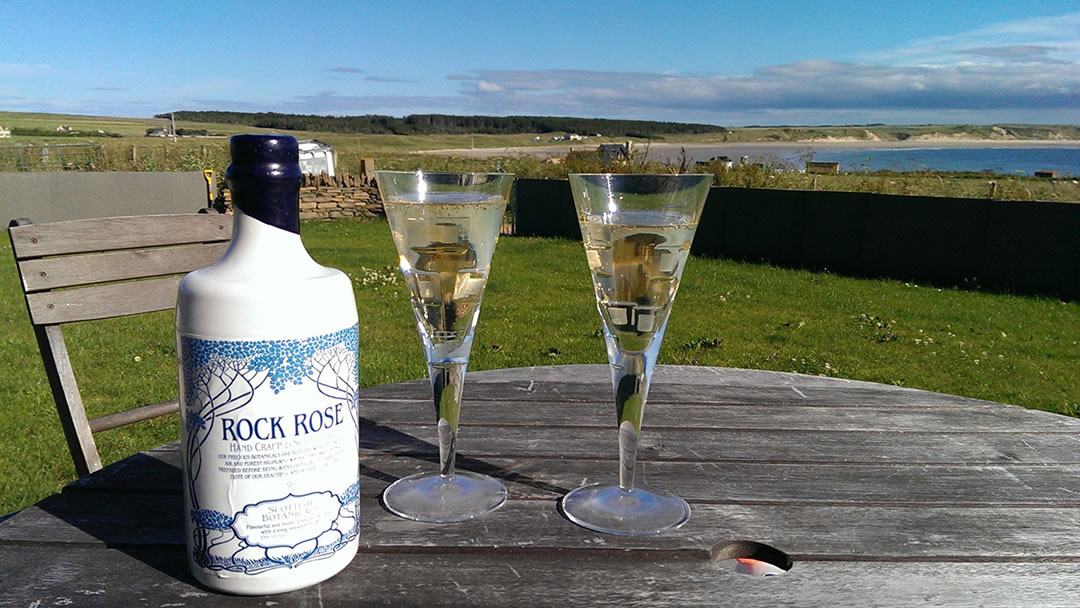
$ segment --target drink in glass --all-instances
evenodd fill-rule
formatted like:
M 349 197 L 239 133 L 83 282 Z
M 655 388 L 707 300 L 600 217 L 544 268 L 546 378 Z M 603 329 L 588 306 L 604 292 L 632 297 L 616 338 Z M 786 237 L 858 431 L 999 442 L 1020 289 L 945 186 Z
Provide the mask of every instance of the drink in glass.
M 436 414 L 441 469 L 402 478 L 387 488 L 383 496 L 384 505 L 397 515 L 419 521 L 438 523 L 465 521 L 496 509 L 506 500 L 506 487 L 499 481 L 484 475 L 455 469 L 456 441 L 464 378 L 491 261 L 513 179 L 512 174 L 472 174 L 377 171 L 377 179 L 419 333 L 427 361 Z
M 626 535 L 650 535 L 677 528 L 688 520 L 691 509 L 679 496 L 634 485 L 636 453 L 650 380 L 693 238 L 712 179 L 712 175 L 647 175 L 573 174 L 570 180 L 610 362 L 618 425 L 620 474 L 618 484 L 597 484 L 581 487 L 567 494 L 562 501 L 563 512 L 572 521 L 587 528 L 606 533 Z

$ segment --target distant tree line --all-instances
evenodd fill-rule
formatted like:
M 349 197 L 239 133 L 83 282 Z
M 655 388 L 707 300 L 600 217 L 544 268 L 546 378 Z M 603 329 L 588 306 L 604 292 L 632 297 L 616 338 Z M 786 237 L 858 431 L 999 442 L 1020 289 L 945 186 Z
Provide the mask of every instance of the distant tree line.
M 175 135 L 180 136 L 207 136 L 209 134 L 207 129 L 176 128 L 175 131 Z M 146 135 L 153 135 L 163 131 L 168 132 L 168 129 L 164 127 L 154 127 L 146 129 Z
M 40 128 L 12 127 L 10 130 L 12 135 L 23 136 L 52 137 L 75 137 L 79 138 L 94 137 L 105 137 L 118 138 L 122 137 L 121 133 L 102 131 L 104 130 L 86 131 L 79 131 L 75 130 L 63 131 L 59 131 L 52 129 Z
M 257 113 L 216 111 L 180 111 L 172 113 L 177 120 L 244 125 L 272 129 L 374 134 L 439 134 L 472 133 L 491 134 L 556 133 L 598 134 L 615 137 L 629 136 L 643 138 L 671 134 L 727 132 L 725 128 L 713 125 L 669 122 L 561 117 L 521 116 L 464 116 L 437 114 L 416 114 L 400 117 L 381 115 L 339 116 L 325 116 L 261 112 Z M 169 118 L 168 113 L 156 115 L 157 118 Z

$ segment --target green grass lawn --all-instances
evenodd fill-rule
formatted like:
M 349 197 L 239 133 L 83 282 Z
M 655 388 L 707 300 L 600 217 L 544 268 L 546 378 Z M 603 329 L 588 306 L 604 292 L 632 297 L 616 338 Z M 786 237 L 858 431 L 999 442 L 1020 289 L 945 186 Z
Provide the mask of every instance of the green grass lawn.
M 921 286 L 898 282 L 857 279 L 696 257 L 689 262 L 660 358 L 660 363 L 727 366 L 800 372 L 896 384 L 1010 403 L 1074 415 L 1080 407 L 1080 303 Z M 605 362 L 604 348 L 581 244 L 562 240 L 504 237 L 497 248 L 469 369 L 474 370 L 533 365 Z M 26 506 L 59 489 L 74 476 L 21 295 L 9 245 L 4 238 L 0 259 L 0 396 L 0 435 L 6 438 L 0 457 L 0 514 Z M 303 236 L 315 259 L 342 269 L 353 278 L 361 322 L 360 381 L 365 386 L 423 377 L 426 371 L 386 222 L 341 220 L 303 224 Z M 175 394 L 177 384 L 171 312 L 144 317 L 76 324 L 65 331 L 81 389 L 91 417 L 141 403 L 166 400 Z M 97 435 L 106 462 L 176 439 L 179 427 L 172 417 Z

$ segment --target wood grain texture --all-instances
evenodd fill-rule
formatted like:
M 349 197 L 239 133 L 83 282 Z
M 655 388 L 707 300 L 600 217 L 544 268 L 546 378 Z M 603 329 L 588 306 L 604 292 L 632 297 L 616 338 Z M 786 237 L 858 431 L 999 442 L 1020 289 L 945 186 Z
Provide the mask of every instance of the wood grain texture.
M 1075 564 L 1034 562 L 943 563 L 800 561 L 784 576 L 762 579 L 732 573 L 705 559 L 658 559 L 643 565 L 639 556 L 561 554 L 511 554 L 507 555 L 360 553 L 344 571 L 318 586 L 271 597 L 238 597 L 219 594 L 198 586 L 187 573 L 181 552 L 173 550 L 127 550 L 82 548 L 0 547 L 0 605 L 98 607 L 133 606 L 238 607 L 477 606 L 726 606 L 849 606 L 872 607 L 923 606 L 1038 606 L 1042 608 L 1074 608 L 1080 593 Z M 36 564 L 49 564 L 43 571 Z
M 894 506 L 1050 506 L 1073 507 L 1080 505 L 1080 466 L 1049 466 L 1041 464 L 981 465 L 870 465 L 785 463 L 702 463 L 676 462 L 641 462 L 638 468 L 638 476 L 695 503 L 736 504 L 788 504 Z M 585 481 L 595 482 L 616 476 L 614 457 L 607 460 L 544 459 L 523 457 L 478 459 L 462 455 L 458 460 L 459 467 L 499 477 L 507 486 L 512 500 L 553 500 Z M 130 457 L 68 486 L 68 492 L 107 493 L 150 492 L 180 494 L 180 452 L 174 448 L 149 451 Z M 407 456 L 395 457 L 368 453 L 362 459 L 361 496 L 378 497 L 387 485 L 398 478 L 437 467 L 434 454 L 426 457 Z
M 708 431 L 680 428 L 649 428 L 647 419 L 639 443 L 639 458 L 650 461 L 747 462 L 784 463 L 908 464 L 912 465 L 962 463 L 966 464 L 1055 463 L 1080 464 L 1080 433 L 950 433 L 746 430 L 725 429 Z M 612 428 L 562 428 L 475 426 L 462 431 L 458 438 L 458 452 L 474 458 L 511 457 L 524 454 L 545 458 L 614 458 L 617 452 L 617 432 Z M 361 434 L 361 449 L 396 455 L 431 455 L 438 452 L 433 443 L 436 433 L 434 425 L 417 426 L 401 430 L 383 426 L 366 427 Z
M 167 214 L 159 215 L 98 218 L 9 227 L 9 232 L 17 260 L 42 256 L 119 250 L 228 240 L 231 236 L 232 216 L 217 214 Z
M 92 433 L 177 411 L 176 402 L 146 406 L 88 421 L 64 341 L 61 324 L 129 315 L 174 308 L 181 274 L 209 264 L 219 258 L 231 238 L 232 218 L 214 213 L 102 218 L 38 224 L 23 219 L 11 221 L 8 230 L 26 298 L 27 307 L 76 472 L 81 476 L 102 468 Z M 175 275 L 163 278 L 141 279 L 163 275 Z
M 24 289 L 28 292 L 174 274 L 182 274 L 211 265 L 218 260 L 228 247 L 228 243 L 186 245 L 155 249 L 144 249 L 63 257 L 55 257 L 28 260 L 20 263 L 20 269 L 24 282 Z
M 678 530 L 655 537 L 615 537 L 594 533 L 572 524 L 558 513 L 556 500 L 515 500 L 480 519 L 450 526 L 434 526 L 402 519 L 382 509 L 373 496 L 361 502 L 361 545 L 368 550 L 498 554 L 517 551 L 621 551 L 678 553 L 693 557 L 705 557 L 716 543 L 745 539 L 766 543 L 798 559 L 869 561 L 892 560 L 953 561 L 1030 560 L 1080 561 L 1080 522 L 1074 516 L 1077 508 L 1045 507 L 873 507 L 861 506 L 692 504 L 692 519 Z M 0 544 L 25 543 L 112 547 L 183 546 L 182 501 L 178 495 L 146 495 L 134 502 L 129 495 L 81 495 L 51 497 L 14 515 L 0 526 Z
M 89 421 L 90 430 L 95 433 L 146 420 L 178 412 L 179 408 L 179 399 L 174 399 L 169 401 L 141 406 L 132 409 L 95 418 Z
M 804 385 L 701 385 L 683 381 L 665 383 L 656 381 L 650 386 L 649 403 L 665 402 L 749 405 L 757 407 L 829 406 L 918 407 L 935 408 L 950 404 L 971 405 L 987 402 L 958 396 L 942 395 L 923 391 L 882 386 L 874 388 L 841 384 L 831 386 L 814 384 Z M 592 402 L 611 403 L 610 387 L 583 381 L 542 381 L 521 379 L 517 380 L 497 380 L 472 383 L 467 381 L 465 387 L 465 399 L 475 399 L 521 401 L 559 401 L 569 403 Z M 426 381 L 413 382 L 382 386 L 369 396 L 377 398 L 418 398 L 424 395 L 423 386 Z M 607 370 L 601 370 L 601 380 L 607 374 Z
M 568 522 L 558 510 L 558 498 L 578 485 L 616 479 L 616 440 L 606 365 L 479 371 L 467 379 L 458 466 L 501 478 L 511 498 L 500 510 L 474 521 L 435 527 L 390 515 L 378 502 L 383 489 L 398 478 L 438 466 L 426 380 L 361 390 L 361 553 L 341 575 L 315 587 L 269 598 L 228 598 L 194 585 L 184 563 L 179 449 L 175 443 L 139 454 L 97 472 L 0 523 L 0 559 L 15 565 L 0 569 L 0 604 L 13 604 L 244 606 L 427 605 L 588 605 L 604 603 L 658 606 L 739 606 L 1080 605 L 1080 516 L 1080 424 L 1074 419 L 984 401 L 838 379 L 719 368 L 658 368 L 645 418 L 637 479 L 687 498 L 693 511 L 688 524 L 659 537 L 629 538 L 596 534 Z M 769 580 L 734 574 L 709 559 L 711 549 L 739 540 L 762 541 L 794 559 L 792 571 Z
M 58 324 L 116 317 L 175 308 L 178 289 L 182 276 L 169 277 L 121 283 L 117 283 L 27 294 L 27 300 L 33 324 Z
M 81 476 L 100 469 L 102 465 L 81 397 L 74 372 L 71 365 L 61 327 L 54 325 L 33 327 L 35 335 L 66 442 L 77 474 Z
M 996 404 L 962 404 L 944 408 L 874 406 L 870 405 L 822 406 L 754 406 L 746 404 L 683 403 L 659 400 L 649 402 L 644 415 L 646 428 L 692 428 L 702 430 L 738 429 L 752 430 L 857 431 L 923 432 L 932 433 L 963 432 L 1045 432 L 1058 433 L 1080 432 L 1080 420 L 1055 414 Z M 614 404 L 605 401 L 583 402 L 563 402 L 555 400 L 535 400 L 519 401 L 509 398 L 500 398 L 488 392 L 484 386 L 467 387 L 460 422 L 462 426 L 482 425 L 610 428 L 615 422 Z M 431 398 L 379 398 L 364 390 L 361 394 L 361 415 L 371 423 L 399 427 L 430 423 Z

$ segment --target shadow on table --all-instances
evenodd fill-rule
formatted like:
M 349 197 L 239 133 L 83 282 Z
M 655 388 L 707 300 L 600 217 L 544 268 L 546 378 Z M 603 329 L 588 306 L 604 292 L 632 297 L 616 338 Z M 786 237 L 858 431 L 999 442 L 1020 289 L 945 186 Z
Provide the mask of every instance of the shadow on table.
M 136 454 L 68 485 L 62 493 L 47 498 L 36 505 L 39 510 L 27 509 L 13 515 L 6 525 L 24 527 L 50 527 L 49 535 L 62 541 L 85 545 L 88 536 L 147 565 L 178 581 L 203 588 L 188 571 L 184 546 L 184 521 L 181 472 L 178 451 L 161 450 Z M 361 443 L 367 452 L 417 459 L 432 463 L 432 468 L 438 468 L 438 449 L 435 444 L 398 430 L 361 419 Z M 474 458 L 458 456 L 459 467 L 546 492 L 565 494 L 567 489 L 535 479 L 527 475 Z M 363 463 L 360 474 L 368 478 L 392 484 L 399 477 Z M 32 521 L 42 517 L 41 511 L 71 527 L 59 526 L 54 520 Z
M 378 424 L 361 416 L 361 448 L 382 455 L 391 455 L 411 458 L 432 463 L 430 470 L 437 470 L 439 465 L 438 445 L 393 428 Z M 556 494 L 560 496 L 567 493 L 569 489 L 533 478 L 526 474 L 487 462 L 481 459 L 473 458 L 459 452 L 456 458 L 456 467 L 494 477 L 506 483 L 513 483 Z M 373 468 L 361 458 L 361 475 L 391 484 L 401 477 Z
M 180 582 L 203 588 L 188 571 L 184 547 L 183 501 L 181 492 L 182 476 L 178 463 L 170 462 L 175 458 L 176 452 L 148 452 L 133 455 L 69 484 L 61 494 L 51 496 L 34 506 L 72 527 L 74 531 L 53 524 L 52 536 L 69 537 L 71 542 L 86 543 L 80 532 Z

